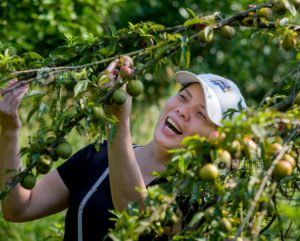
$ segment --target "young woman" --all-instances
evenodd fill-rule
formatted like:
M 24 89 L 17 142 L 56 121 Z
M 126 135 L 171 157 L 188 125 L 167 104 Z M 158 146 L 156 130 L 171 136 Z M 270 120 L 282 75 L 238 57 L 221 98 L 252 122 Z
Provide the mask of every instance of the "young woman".
M 107 233 L 109 228 L 114 228 L 114 223 L 108 219 L 114 216 L 107 210 L 114 209 L 121 211 L 128 207 L 130 201 L 141 203 L 139 207 L 143 209 L 145 194 L 136 191 L 136 187 L 145 189 L 150 186 L 167 180 L 156 181 L 156 177 L 150 175 L 155 171 L 161 172 L 165 171 L 164 163 L 168 162 L 171 156 L 165 151 L 175 148 L 181 148 L 180 144 L 183 138 L 197 134 L 207 136 L 221 124 L 222 114 L 229 108 L 238 109 L 238 103 L 245 107 L 245 102 L 237 86 L 231 81 L 216 75 L 208 74 L 197 76 L 190 72 L 180 71 L 175 74 L 175 79 L 184 86 L 179 93 L 169 99 L 159 116 L 154 133 L 154 139 L 145 146 L 137 146 L 132 144 L 129 119 L 132 99 L 128 96 L 126 103 L 121 106 L 112 105 L 109 111 L 119 119 L 117 125 L 118 131 L 112 145 L 108 147 L 106 140 L 100 147 L 100 152 L 96 151 L 93 143 L 81 149 L 62 165 L 40 179 L 32 190 L 25 190 L 19 184 L 10 192 L 5 201 L 1 203 L 4 220 L 11 222 L 26 222 L 54 214 L 68 208 L 65 222 L 66 226 L 65 241 L 84 240 L 101 240 Z M 23 169 L 21 160 L 17 155 L 20 149 L 19 144 L 19 132 L 21 125 L 17 111 L 23 96 L 29 87 L 25 85 L 15 90 L 10 94 L 6 94 L 0 102 L 0 124 L 1 128 L 0 145 L 0 174 L 6 169 Z M 118 64 L 118 60 L 114 60 L 105 71 L 111 72 L 110 77 L 114 78 L 115 70 Z M 0 183 L 10 182 L 11 175 L 0 176 Z M 172 229 L 172 234 L 179 232 L 182 227 L 180 222 Z M 2 92 L 16 84 L 18 80 L 11 80 Z M 142 236 L 140 240 L 152 240 L 154 236 Z M 163 234 L 169 234 L 170 228 L 165 226 Z M 129 65 L 129 59 L 125 58 L 123 64 Z M 168 240 L 166 235 L 156 240 Z M 114 85 L 113 80 L 107 85 Z M 109 167 L 109 175 L 105 176 Z M 178 213 L 182 216 L 180 209 Z

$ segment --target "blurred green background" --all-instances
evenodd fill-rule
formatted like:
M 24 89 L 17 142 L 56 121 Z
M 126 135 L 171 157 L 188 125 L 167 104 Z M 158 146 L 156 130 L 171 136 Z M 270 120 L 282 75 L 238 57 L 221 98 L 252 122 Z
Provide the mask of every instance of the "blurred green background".
M 64 32 L 83 39 L 84 34 L 91 32 L 95 37 L 110 33 L 109 25 L 113 25 L 118 29 L 129 27 L 127 22 L 136 23 L 143 21 L 152 21 L 168 27 L 182 24 L 191 17 L 186 8 L 190 8 L 197 14 L 209 15 L 215 12 L 220 12 L 220 17 L 225 18 L 245 9 L 247 5 L 255 1 L 211 0 L 202 1 L 186 0 L 167 0 L 163 1 L 153 0 L 120 1 L 116 0 L 43 0 L 39 1 L 25 0 L 12 0 L 8 1 L 0 1 L 0 41 L 17 49 L 18 55 L 30 51 L 37 52 L 45 58 L 52 54 L 56 47 L 66 45 Z M 295 59 L 296 51 L 285 52 L 282 48 L 277 48 L 278 39 L 268 43 L 269 36 L 250 38 L 256 28 L 236 27 L 236 36 L 230 41 L 222 40 L 216 30 L 213 42 L 205 45 L 199 43 L 191 45 L 191 62 L 189 70 L 195 74 L 212 73 L 220 75 L 232 80 L 239 86 L 248 106 L 255 108 L 270 87 L 282 77 L 296 68 L 297 64 L 290 64 L 291 60 Z M 144 76 L 139 78 L 143 81 L 145 88 L 144 94 L 134 99 L 131 118 L 131 130 L 133 142 L 144 145 L 148 143 L 153 137 L 153 132 L 157 118 L 167 99 L 179 90 L 179 85 L 174 82 L 173 74 L 181 68 L 172 65 L 169 59 L 167 64 L 162 64 L 162 70 L 154 77 L 151 69 L 148 70 Z M 27 223 L 8 223 L 3 220 L 0 209 L 0 240 L 43 240 L 46 234 L 56 233 L 49 227 L 54 227 L 55 222 L 63 224 L 65 212 L 60 213 L 43 219 Z M 38 120 L 35 114 L 30 123 L 26 123 L 27 116 L 32 107 L 31 99 L 25 99 L 18 110 L 23 125 L 20 134 L 20 144 L 22 148 L 28 144 L 28 135 L 35 135 L 38 128 L 48 125 L 52 122 L 48 114 L 42 119 Z M 87 137 L 81 137 L 76 131 L 72 131 L 66 138 L 72 146 L 74 153 L 89 144 Z M 123 48 L 117 49 L 117 53 L 128 53 L 140 48 L 133 46 L 134 41 L 123 42 Z M 65 98 L 64 104 L 70 104 L 73 93 L 65 90 L 63 94 Z M 299 16 L 291 21 L 295 23 L 299 22 Z M 288 94 L 291 90 L 289 89 L 279 93 Z M 274 14 L 273 20 L 281 16 Z M 60 165 L 63 161 L 58 161 L 55 166 Z M 42 101 L 47 103 L 47 97 Z M 285 16 L 290 17 L 289 12 Z

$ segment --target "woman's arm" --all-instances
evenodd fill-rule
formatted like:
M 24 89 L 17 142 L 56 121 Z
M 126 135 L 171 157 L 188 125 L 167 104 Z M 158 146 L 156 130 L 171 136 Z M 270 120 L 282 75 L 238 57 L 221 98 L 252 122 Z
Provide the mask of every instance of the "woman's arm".
M 21 187 L 20 184 L 16 185 L 10 192 L 4 202 L 1 202 L 3 215 L 5 220 L 13 222 L 22 222 L 36 219 L 53 214 L 67 208 L 68 204 L 69 191 L 68 190 L 57 171 L 56 170 L 41 178 L 32 190 L 27 190 Z M 3 176 L 4 170 L 9 169 L 23 170 L 21 159 L 18 155 L 20 150 L 19 141 L 19 131 L 21 127 L 21 123 L 18 116 L 17 110 L 24 94 L 27 90 L 29 86 L 25 85 L 18 89 L 14 90 L 14 93 L 9 93 L 3 96 L 3 100 L 0 103 L 0 124 L 1 128 L 0 143 L 0 183 L 11 183 L 12 172 Z M 1 92 L 18 83 L 15 79 L 8 82 L 8 87 Z M 3 192 L 3 187 L 1 184 L 0 189 Z
M 137 202 L 143 199 L 146 195 L 136 191 L 135 187 L 146 189 L 146 187 L 141 173 L 133 150 L 130 129 L 130 123 L 129 119 L 131 108 L 132 97 L 128 95 L 125 104 L 120 106 L 116 105 L 112 105 L 109 111 L 117 117 L 119 121 L 116 125 L 118 130 L 116 135 L 112 143 L 108 148 L 109 170 L 109 174 L 111 191 L 114 208 L 119 211 L 121 211 L 128 207 L 129 201 Z M 107 68 L 105 72 L 113 73 L 118 64 L 118 60 L 114 60 Z M 129 66 L 130 64 L 130 59 L 125 58 L 123 64 Z M 140 201 L 140 207 L 142 210 L 144 202 Z M 107 126 L 107 136 L 109 136 L 110 130 Z M 114 85 L 113 81 L 105 85 Z M 125 84 L 121 89 L 125 90 Z M 119 75 L 118 80 L 121 79 Z

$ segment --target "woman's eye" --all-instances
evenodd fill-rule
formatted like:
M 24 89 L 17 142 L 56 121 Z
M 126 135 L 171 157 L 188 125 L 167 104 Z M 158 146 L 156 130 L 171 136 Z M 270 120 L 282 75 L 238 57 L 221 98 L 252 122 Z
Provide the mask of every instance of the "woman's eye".
M 205 120 L 207 118 L 205 116 L 202 112 L 198 112 L 200 116 L 201 115 Z
M 185 96 L 184 95 L 180 95 L 181 98 L 185 100 L 186 100 Z

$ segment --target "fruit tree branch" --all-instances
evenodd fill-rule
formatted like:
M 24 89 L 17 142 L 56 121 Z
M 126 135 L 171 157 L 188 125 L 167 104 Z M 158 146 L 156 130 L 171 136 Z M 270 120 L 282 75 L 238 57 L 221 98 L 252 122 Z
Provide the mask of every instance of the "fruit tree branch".
M 295 70 L 286 75 L 277 82 L 275 83 L 273 83 L 273 85 L 269 90 L 264 96 L 259 105 L 257 108 L 262 107 L 267 97 L 271 95 L 274 90 L 287 78 L 293 75 L 297 72 L 297 69 L 295 69 Z
M 294 109 L 295 100 L 296 94 L 296 88 L 297 84 L 298 74 L 300 66 L 300 61 L 298 64 L 297 73 L 296 74 L 294 86 L 293 95 L 292 108 Z
M 255 211 L 256 205 L 260 198 L 267 183 L 268 179 L 269 178 L 270 178 L 275 167 L 275 166 L 278 162 L 283 156 L 286 151 L 287 151 L 289 147 L 288 144 L 293 137 L 298 131 L 299 127 L 296 127 L 292 134 L 290 135 L 284 143 L 283 148 L 276 157 L 272 163 L 263 179 L 259 188 L 248 210 L 247 214 L 239 228 L 235 236 L 235 240 L 240 236 L 246 224 L 247 224 L 251 217 L 254 211 Z

